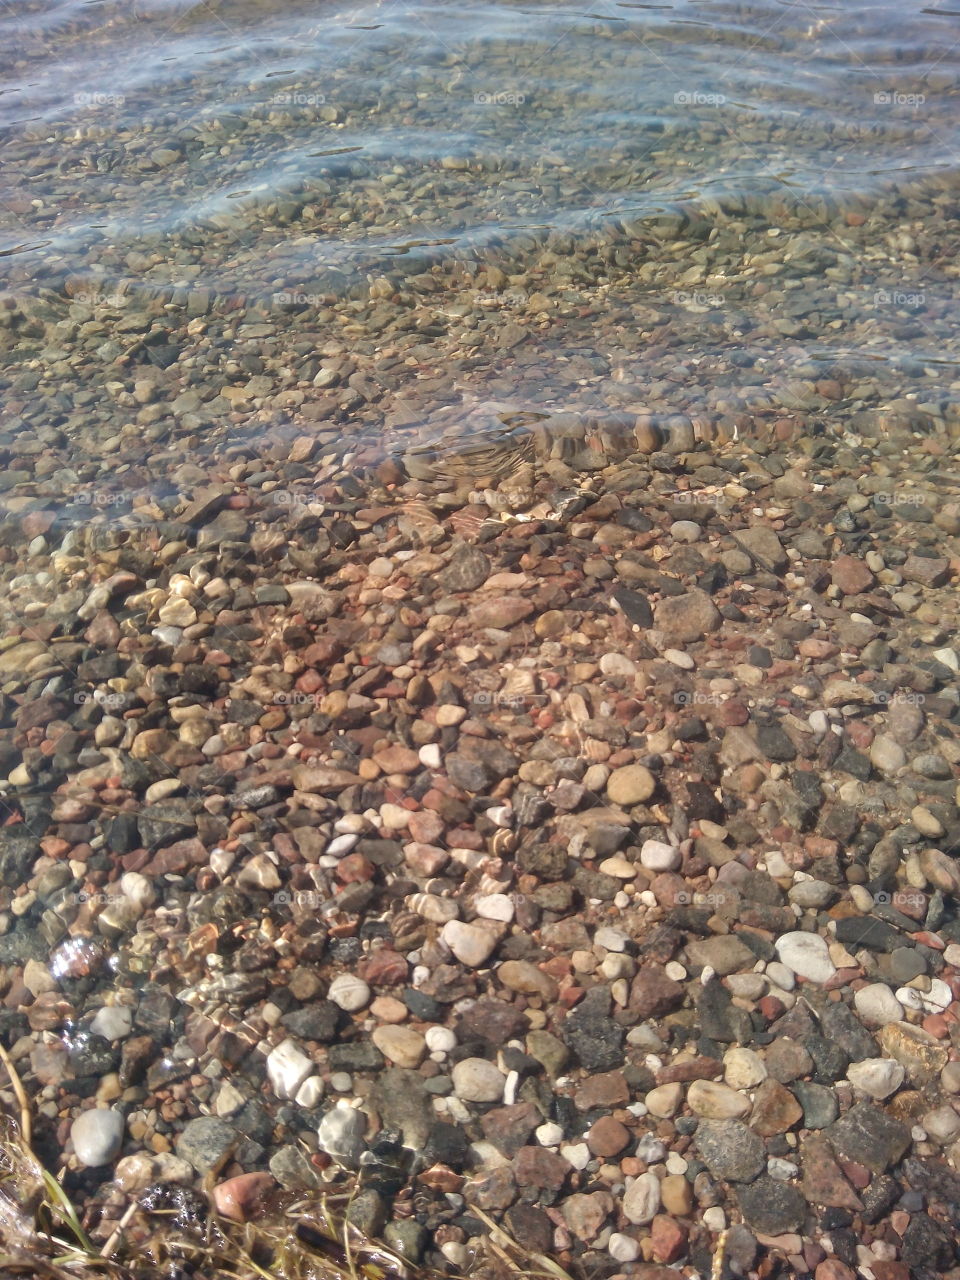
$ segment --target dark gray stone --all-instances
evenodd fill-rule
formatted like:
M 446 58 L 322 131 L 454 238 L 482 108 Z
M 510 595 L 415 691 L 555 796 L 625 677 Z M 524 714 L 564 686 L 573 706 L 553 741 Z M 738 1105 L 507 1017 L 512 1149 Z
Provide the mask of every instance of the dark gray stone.
M 797 1188 L 763 1174 L 753 1182 L 737 1187 L 737 1197 L 744 1220 L 749 1227 L 763 1234 L 776 1235 L 800 1229 L 806 1217 L 807 1207 L 803 1196 Z
M 841 1155 L 864 1165 L 875 1172 L 881 1173 L 899 1160 L 909 1148 L 911 1140 L 909 1128 L 870 1102 L 862 1102 L 856 1105 L 831 1127 L 828 1134 L 830 1141 Z
M 588 991 L 581 1003 L 568 1014 L 562 1025 L 561 1036 L 568 1047 L 577 1057 L 582 1066 L 589 1071 L 606 1071 L 623 1065 L 625 1030 L 609 1016 L 612 1000 L 609 990 L 604 987 L 597 987 Z
M 700 1122 L 695 1133 L 694 1142 L 703 1160 L 714 1177 L 728 1181 L 749 1182 L 758 1177 L 766 1165 L 766 1152 L 763 1141 L 744 1123 L 734 1120 L 709 1121 L 705 1120 Z
M 813 1130 L 824 1129 L 836 1120 L 839 1109 L 837 1100 L 833 1090 L 816 1083 L 797 1080 L 790 1084 L 790 1089 L 803 1109 L 803 1124 L 805 1128 Z
M 226 1162 L 242 1136 L 234 1126 L 219 1118 L 212 1116 L 202 1116 L 187 1123 L 175 1143 L 176 1153 L 185 1160 L 201 1175 L 211 1172 L 216 1174 Z
M 455 552 L 447 566 L 439 572 L 436 579 L 444 591 L 452 593 L 477 590 L 491 573 L 491 560 L 479 548 L 472 546 L 463 546 Z

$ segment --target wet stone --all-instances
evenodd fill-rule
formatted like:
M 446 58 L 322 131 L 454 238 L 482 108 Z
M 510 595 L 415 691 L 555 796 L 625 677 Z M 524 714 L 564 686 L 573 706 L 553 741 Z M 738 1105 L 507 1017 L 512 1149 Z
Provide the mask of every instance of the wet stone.
M 758 1232 L 769 1235 L 778 1235 L 802 1228 L 807 1214 L 807 1206 L 803 1196 L 797 1188 L 763 1174 L 751 1183 L 737 1187 L 737 1199 L 746 1225 Z
M 902 1157 L 910 1145 L 910 1130 L 873 1103 L 863 1102 L 857 1104 L 830 1128 L 828 1135 L 833 1146 L 846 1158 L 862 1164 L 878 1173 L 883 1172 Z
M 561 1030 L 563 1040 L 585 1069 L 591 1071 L 607 1071 L 623 1063 L 625 1031 L 610 1016 L 611 996 L 608 989 L 594 987 L 564 1020 Z
M 694 1143 L 702 1159 L 715 1177 L 729 1181 L 748 1182 L 757 1177 L 766 1165 L 766 1152 L 762 1140 L 743 1122 L 735 1120 L 701 1121 L 694 1136 Z

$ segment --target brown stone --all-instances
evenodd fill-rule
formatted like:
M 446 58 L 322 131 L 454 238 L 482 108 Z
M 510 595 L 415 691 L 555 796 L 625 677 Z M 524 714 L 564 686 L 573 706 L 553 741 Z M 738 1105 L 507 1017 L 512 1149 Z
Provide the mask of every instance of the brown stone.
M 754 1131 L 765 1138 L 786 1132 L 803 1118 L 803 1109 L 792 1093 L 776 1080 L 768 1078 L 759 1085 L 755 1092 L 753 1109 L 749 1122 Z
M 875 580 L 873 574 L 864 561 L 857 557 L 849 555 L 841 555 L 833 563 L 831 571 L 832 582 L 845 595 L 855 595 L 869 590 L 873 585 Z
M 672 1011 L 682 1003 L 685 996 L 685 988 L 679 983 L 668 977 L 662 967 L 650 965 L 642 968 L 635 977 L 631 985 L 629 1000 L 629 1010 L 641 1020 L 662 1015 Z
M 671 1263 L 683 1256 L 687 1248 L 687 1227 L 666 1215 L 659 1214 L 654 1217 L 650 1227 L 653 1256 L 660 1262 Z
M 713 1080 L 723 1073 L 723 1063 L 711 1057 L 700 1056 L 695 1058 L 668 1063 L 657 1071 L 656 1079 L 657 1085 L 679 1082 L 684 1083 L 696 1080 Z
M 525 1146 L 520 1149 L 513 1161 L 514 1176 L 518 1185 L 559 1191 L 571 1171 L 571 1165 L 561 1156 L 544 1148 L 535 1146 Z
M 517 1195 L 517 1187 L 512 1170 L 508 1167 L 500 1167 L 487 1174 L 467 1183 L 462 1191 L 467 1202 L 485 1211 L 505 1209 L 513 1203 Z
M 535 1129 L 541 1122 L 541 1116 L 531 1102 L 521 1102 L 513 1105 L 494 1108 L 482 1117 L 481 1124 L 485 1138 L 511 1159 L 526 1143 Z
M 564 1201 L 561 1211 L 565 1222 L 576 1238 L 589 1241 L 595 1238 L 614 1209 L 614 1200 L 609 1192 L 600 1191 L 590 1194 L 575 1193 Z
M 801 1148 L 802 1180 L 801 1190 L 805 1198 L 812 1203 L 823 1206 L 854 1210 L 862 1209 L 862 1202 L 844 1175 L 828 1142 L 820 1136 L 810 1136 L 803 1141 Z
M 215 1205 L 219 1213 L 228 1218 L 238 1222 L 250 1221 L 258 1212 L 264 1200 L 278 1185 L 270 1174 L 262 1172 L 250 1172 L 230 1179 L 215 1186 L 212 1193 Z
M 816 1280 L 856 1280 L 856 1273 L 849 1267 L 837 1258 L 831 1256 L 818 1264 L 814 1274 Z
M 630 1091 L 623 1074 L 617 1070 L 591 1076 L 579 1087 L 575 1095 L 575 1105 L 579 1111 L 588 1111 L 598 1107 L 615 1107 L 628 1105 L 630 1098 Z
M 593 1154 L 605 1158 L 610 1158 L 620 1154 L 632 1139 L 628 1128 L 612 1116 L 604 1116 L 595 1122 L 586 1135 L 587 1144 Z
M 813 1061 L 809 1053 L 798 1041 L 786 1036 L 780 1036 L 767 1047 L 765 1060 L 769 1076 L 783 1084 L 804 1077 L 813 1070 Z

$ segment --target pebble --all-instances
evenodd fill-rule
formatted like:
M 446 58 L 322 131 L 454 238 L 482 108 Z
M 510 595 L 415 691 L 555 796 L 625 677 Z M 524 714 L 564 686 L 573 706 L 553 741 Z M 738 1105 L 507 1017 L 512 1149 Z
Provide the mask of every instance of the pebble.
M 380 1026 L 374 1029 L 371 1039 L 387 1060 L 404 1069 L 415 1069 L 420 1065 L 427 1051 L 426 1039 L 414 1029 L 401 1024 Z
M 497 935 L 492 931 L 457 920 L 450 920 L 442 927 L 441 938 L 459 961 L 471 968 L 478 968 L 488 960 L 497 946 Z
M 110 1041 L 122 1040 L 129 1035 L 133 1025 L 133 1010 L 126 1006 L 107 1005 L 100 1009 L 90 1024 L 90 1028 L 93 1033 Z
M 661 1203 L 660 1179 L 652 1171 L 637 1176 L 627 1187 L 621 1206 L 624 1217 L 634 1225 L 645 1225 L 650 1223 L 659 1210 Z
M 339 1103 L 323 1115 L 318 1128 L 318 1139 L 320 1150 L 325 1152 L 347 1168 L 355 1168 L 364 1147 L 364 1137 L 367 1126 L 367 1118 L 364 1113 L 345 1103 Z
M 885 1100 L 898 1090 L 904 1082 L 906 1074 L 904 1067 L 899 1063 L 890 1059 L 872 1058 L 852 1063 L 847 1071 L 847 1078 L 859 1089 L 877 1101 Z
M 507 1079 L 495 1064 L 483 1058 L 472 1057 L 461 1060 L 453 1067 L 452 1074 L 453 1086 L 456 1097 L 467 1102 L 485 1103 L 501 1101 Z
M 803 932 L 791 932 L 781 936 L 775 944 L 779 960 L 794 974 L 815 983 L 822 984 L 830 981 L 836 973 L 836 968 L 831 960 L 826 940 L 818 934 Z
M 371 988 L 364 980 L 352 974 L 341 974 L 334 978 L 328 989 L 328 998 L 340 1008 L 347 1012 L 356 1012 L 366 1007 L 369 1003 L 372 995 Z
M 648 840 L 643 843 L 640 852 L 640 862 L 643 867 L 656 872 L 667 872 L 677 870 L 681 864 L 682 858 L 679 848 L 657 840 Z
M 898 1022 L 903 1019 L 903 1008 L 890 988 L 881 982 L 865 985 L 854 993 L 854 1003 L 858 1013 L 865 1023 L 872 1026 L 882 1026 L 888 1023 Z
M 695 1080 L 690 1084 L 687 1094 L 687 1104 L 696 1115 L 712 1120 L 737 1119 L 747 1114 L 751 1108 L 750 1100 L 743 1094 L 726 1084 L 705 1080 Z
M 274 1092 L 279 1098 L 288 1099 L 294 1098 L 303 1083 L 315 1070 L 315 1063 L 302 1052 L 293 1040 L 288 1038 L 273 1048 L 267 1056 L 266 1063 L 267 1075 Z
M 655 789 L 655 779 L 648 769 L 641 765 L 629 765 L 614 770 L 607 782 L 607 795 L 613 803 L 627 808 L 643 803 L 651 797 Z
M 85 1167 L 96 1168 L 112 1163 L 121 1150 L 125 1127 L 123 1116 L 116 1111 L 98 1108 L 81 1112 L 71 1125 L 70 1136 L 77 1160 Z

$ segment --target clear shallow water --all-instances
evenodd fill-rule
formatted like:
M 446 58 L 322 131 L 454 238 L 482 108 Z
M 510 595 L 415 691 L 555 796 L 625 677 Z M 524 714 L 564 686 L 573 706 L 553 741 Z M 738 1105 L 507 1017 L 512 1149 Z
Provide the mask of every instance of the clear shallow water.
M 134 4 L 11 5 L 0 13 L 0 156 L 7 188 L 0 209 L 0 263 L 16 320 L 0 332 L 0 378 L 11 439 L 53 425 L 67 485 L 148 462 L 149 473 L 127 487 L 142 492 L 185 456 L 218 455 L 228 434 L 254 450 L 269 425 L 295 435 L 320 423 L 346 437 L 402 432 L 432 442 L 461 404 L 498 426 L 500 408 L 647 408 L 655 414 L 773 423 L 786 412 L 804 427 L 857 428 L 864 416 L 892 413 L 938 430 L 960 418 L 960 335 L 956 304 L 959 13 L 939 6 L 679 3 L 461 5 L 172 4 L 141 0 Z
M 481 252 L 505 240 L 523 254 L 525 237 L 539 242 L 548 228 L 580 236 L 653 220 L 675 208 L 778 202 L 816 219 L 835 206 L 857 207 L 900 183 L 941 185 L 955 178 L 960 116 L 956 109 L 959 15 L 934 6 L 689 3 L 604 3 L 586 13 L 564 4 L 291 6 L 137 4 L 17 5 L 3 10 L 0 116 L 8 191 L 0 247 L 29 271 L 77 271 L 141 246 L 202 267 L 195 278 L 221 291 L 261 292 L 298 275 L 327 289 L 340 273 L 414 269 L 452 254 Z M 143 271 L 156 284 L 177 276 L 170 262 Z

